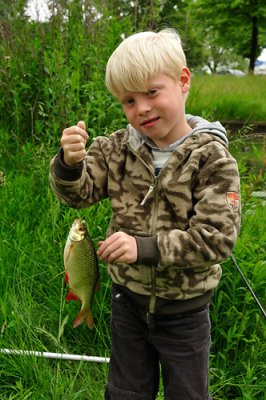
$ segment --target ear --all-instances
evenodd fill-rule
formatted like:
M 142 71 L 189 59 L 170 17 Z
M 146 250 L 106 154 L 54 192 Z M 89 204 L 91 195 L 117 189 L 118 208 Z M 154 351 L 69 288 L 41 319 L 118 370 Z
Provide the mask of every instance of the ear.
M 188 68 L 186 67 L 182 67 L 180 78 L 179 77 L 181 89 L 182 93 L 187 93 L 189 91 L 190 87 L 190 72 Z

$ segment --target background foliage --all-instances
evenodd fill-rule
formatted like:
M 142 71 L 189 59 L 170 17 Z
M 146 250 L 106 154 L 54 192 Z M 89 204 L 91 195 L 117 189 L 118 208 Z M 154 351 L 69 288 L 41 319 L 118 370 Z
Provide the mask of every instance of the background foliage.
M 259 0 L 233 0 L 230 5 L 212 0 L 182 1 L 164 0 L 140 1 L 107 0 L 103 1 L 79 0 L 49 0 L 50 18 L 44 22 L 30 20 L 26 15 L 27 0 L 12 0 L 8 2 L 0 0 L 0 103 L 1 125 L 22 142 L 30 138 L 34 143 L 43 140 L 58 140 L 58 133 L 66 126 L 81 118 L 89 122 L 91 136 L 100 131 L 113 130 L 122 117 L 121 109 L 105 89 L 104 82 L 105 67 L 108 57 L 123 38 L 140 29 L 161 28 L 165 26 L 173 26 L 180 32 L 186 52 L 189 66 L 195 73 L 208 64 L 213 71 L 221 64 L 245 65 L 245 56 L 250 58 L 251 46 L 257 56 L 265 41 L 266 11 L 265 1 Z M 256 45 L 252 47 L 252 25 L 245 20 L 254 15 L 257 19 L 257 38 Z
M 188 102 L 188 111 L 212 119 L 239 119 L 249 124 L 237 133 L 231 133 L 231 150 L 238 160 L 242 181 L 243 216 L 241 233 L 234 252 L 241 267 L 261 302 L 265 299 L 265 200 L 253 196 L 253 192 L 265 192 L 265 138 L 252 134 L 254 121 L 265 120 L 266 77 L 205 76 L 196 74 L 208 63 L 214 70 L 221 63 L 243 60 L 252 36 L 251 14 L 257 18 L 258 36 L 256 53 L 263 44 L 264 33 L 265 3 L 259 0 L 235 0 L 229 3 L 232 13 L 228 14 L 224 3 L 207 0 L 183 1 L 66 0 L 49 0 L 50 18 L 45 22 L 31 21 L 25 14 L 27 0 L 0 1 L 0 253 L 0 348 L 22 349 L 108 356 L 110 349 L 109 323 L 110 315 L 110 284 L 104 265 L 101 264 L 101 290 L 95 295 L 94 310 L 97 329 L 91 332 L 84 326 L 74 331 L 72 324 L 79 305 L 65 302 L 67 290 L 64 283 L 62 254 L 67 234 L 74 217 L 81 216 L 87 219 L 94 242 L 104 238 L 110 214 L 109 202 L 104 202 L 81 212 L 60 205 L 49 189 L 48 174 L 50 159 L 58 149 L 62 128 L 83 118 L 86 122 L 91 139 L 97 135 L 116 130 L 126 123 L 119 105 L 104 88 L 105 62 L 123 37 L 141 29 L 173 26 L 181 32 L 190 67 L 193 71 L 192 87 Z M 211 389 L 214 400 L 265 400 L 265 334 L 262 316 L 230 259 L 223 263 L 223 276 L 221 284 L 214 296 L 211 310 L 213 343 L 211 354 Z M 8 356 L 0 353 L 0 398 L 6 400 L 17 399 L 50 400 L 102 399 L 104 385 L 107 378 L 107 365 L 47 360 L 30 357 Z M 226 23 L 231 36 L 230 42 L 224 28 Z M 162 387 L 158 399 L 163 399 Z M 245 20 L 241 17 L 242 13 L 247 14 Z

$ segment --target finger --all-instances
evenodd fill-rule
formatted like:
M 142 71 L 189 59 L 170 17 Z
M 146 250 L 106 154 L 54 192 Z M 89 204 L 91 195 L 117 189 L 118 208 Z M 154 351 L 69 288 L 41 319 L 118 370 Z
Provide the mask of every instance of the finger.
M 84 121 L 79 121 L 77 125 L 79 127 L 85 131 L 86 131 L 86 126 Z
M 74 166 L 83 161 L 86 155 L 87 154 L 85 150 L 77 152 L 64 152 L 64 160 L 65 164 L 72 166 Z
M 85 158 L 86 154 L 87 154 L 85 150 L 81 150 L 75 151 L 70 150 L 68 151 L 64 151 L 64 155 L 65 153 L 69 159 L 73 159 L 73 161 L 81 161 Z
M 101 259 L 105 260 L 108 259 L 111 254 L 120 248 L 121 248 L 120 244 L 116 237 L 112 235 L 112 236 L 107 239 L 106 241 L 102 242 L 97 252 Z
M 61 144 L 65 151 L 71 151 L 75 152 L 76 151 L 85 150 L 85 146 L 84 142 L 80 141 L 76 141 L 73 139 L 69 139 L 71 140 L 61 140 Z
M 110 245 L 111 246 L 103 247 L 105 248 L 100 248 L 97 253 L 98 253 L 99 257 L 103 260 L 107 260 L 113 253 L 113 252 L 117 250 L 116 247 L 114 250 L 114 247 Z
M 85 142 L 87 141 L 88 137 L 88 135 L 86 131 L 80 127 L 78 126 L 74 126 L 64 129 L 62 137 L 63 136 L 67 136 L 78 135 L 82 137 Z
M 119 262 L 124 261 L 126 261 L 124 250 L 120 248 L 116 249 L 118 250 L 112 252 L 107 258 L 106 260 L 109 262 L 115 262 L 119 260 L 121 261 Z
M 61 146 L 65 149 L 63 150 L 69 149 L 71 150 L 75 148 L 75 150 L 78 150 L 85 149 L 85 142 L 83 138 L 81 136 L 77 135 L 73 135 L 69 136 L 63 136 L 61 139 Z
M 116 234 L 113 234 L 105 240 L 104 241 L 100 241 L 98 242 L 99 248 L 98 250 L 99 254 L 103 253 L 112 243 L 116 241 Z
M 98 243 L 98 247 L 102 247 L 100 246 L 105 242 L 103 241 L 99 241 Z

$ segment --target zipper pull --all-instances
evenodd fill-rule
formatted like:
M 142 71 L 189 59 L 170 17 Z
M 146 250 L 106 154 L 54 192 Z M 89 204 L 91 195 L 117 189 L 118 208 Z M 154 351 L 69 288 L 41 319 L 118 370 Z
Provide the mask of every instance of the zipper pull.
M 145 196 L 141 203 L 139 204 L 142 206 L 145 204 L 147 199 L 152 192 L 153 192 L 154 188 L 155 185 L 153 184 L 152 183 L 149 187 L 148 191 Z

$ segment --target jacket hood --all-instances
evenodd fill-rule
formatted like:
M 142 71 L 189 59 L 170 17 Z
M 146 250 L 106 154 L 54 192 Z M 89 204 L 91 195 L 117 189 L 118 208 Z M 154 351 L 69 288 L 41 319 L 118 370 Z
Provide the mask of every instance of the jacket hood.
M 218 121 L 211 123 L 208 121 L 200 117 L 188 114 L 186 115 L 187 123 L 191 126 L 192 130 L 189 134 L 189 136 L 193 135 L 197 133 L 208 133 L 212 135 L 217 136 L 221 139 L 222 139 L 226 146 L 227 147 L 229 142 L 227 136 L 226 131 L 222 124 Z
M 188 123 L 192 129 L 189 133 L 171 145 L 167 146 L 168 147 L 160 151 L 170 151 L 174 149 L 177 145 L 182 143 L 189 137 L 196 134 L 207 133 L 215 136 L 220 138 L 224 143 L 227 148 L 228 144 L 228 141 L 225 128 L 223 127 L 221 123 L 217 121 L 212 123 L 206 120 L 201 117 L 195 116 L 186 113 L 187 124 Z M 140 145 L 144 143 L 144 142 L 148 144 L 151 148 L 156 149 L 157 147 L 149 138 L 143 135 L 134 128 L 128 123 L 128 129 L 130 133 L 130 142 L 133 148 L 137 149 Z

